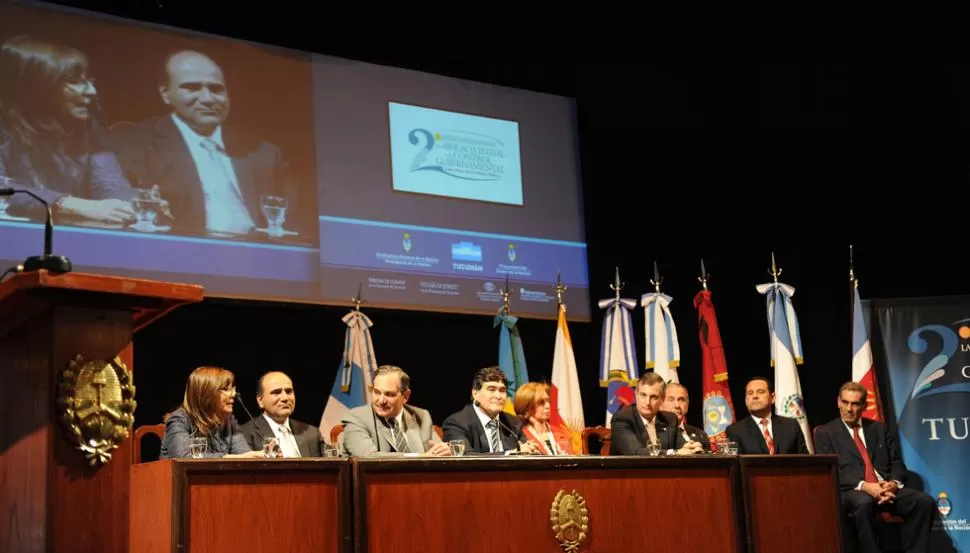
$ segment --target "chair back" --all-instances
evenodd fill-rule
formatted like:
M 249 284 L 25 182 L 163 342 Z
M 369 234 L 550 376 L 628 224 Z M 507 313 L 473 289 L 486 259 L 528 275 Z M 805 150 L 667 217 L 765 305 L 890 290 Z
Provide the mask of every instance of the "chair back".
M 585 456 L 590 454 L 590 438 L 595 436 L 598 440 L 600 445 L 599 455 L 604 456 L 608 456 L 610 451 L 611 434 L 611 430 L 603 426 L 597 426 L 595 427 L 585 427 L 582 433 L 582 452 Z
M 160 443 L 163 437 L 165 429 L 165 423 L 153 425 L 143 425 L 138 427 L 133 431 L 131 439 L 132 443 L 131 452 L 131 464 L 137 464 L 142 462 L 141 453 L 141 442 L 145 435 L 150 434 L 156 436 Z

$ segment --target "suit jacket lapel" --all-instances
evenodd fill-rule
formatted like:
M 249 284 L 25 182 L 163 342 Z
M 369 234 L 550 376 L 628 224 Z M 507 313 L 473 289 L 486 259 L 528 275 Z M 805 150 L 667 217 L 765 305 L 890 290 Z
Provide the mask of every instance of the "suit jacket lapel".
M 223 139 L 226 146 L 226 153 L 229 155 L 243 201 L 256 227 L 265 226 L 261 212 L 259 192 L 257 185 L 252 158 L 246 144 L 242 144 L 239 140 L 234 140 L 234 135 L 224 127 L 223 132 Z
M 303 424 L 296 422 L 291 419 L 290 421 L 291 431 L 292 431 L 300 453 L 302 457 L 311 457 L 311 454 L 308 441 L 308 437 L 310 433 L 306 432 Z
M 834 422 L 837 426 L 836 437 L 842 441 L 842 447 L 847 450 L 861 461 L 862 457 L 855 442 L 852 432 L 848 429 L 842 420 L 839 419 Z M 866 439 L 868 440 L 868 435 L 866 435 Z
M 254 419 L 255 425 L 264 438 L 275 438 L 275 433 L 268 423 L 265 416 L 261 415 Z M 261 449 L 264 444 L 261 443 L 257 444 Z
M 194 160 L 184 139 L 169 115 L 161 118 L 155 126 L 154 151 L 160 153 L 160 164 L 159 171 L 166 182 L 159 183 L 163 198 L 169 202 L 175 218 L 174 224 L 180 228 L 201 233 L 205 228 L 204 198 L 201 180 Z M 143 183 L 147 188 L 156 183 Z
M 758 424 L 752 416 L 747 417 L 747 425 L 748 432 L 755 440 L 759 448 L 759 453 L 764 454 L 769 454 L 767 443 L 761 429 Z M 772 424 L 773 440 L 777 443 L 777 425 Z
M 425 445 L 422 441 L 421 430 L 419 422 L 410 411 L 409 412 L 405 406 L 403 418 L 406 430 L 405 434 L 408 442 L 408 448 L 410 452 L 417 453 L 423 453 L 425 450 Z
M 873 453 L 878 447 L 878 436 L 873 432 L 875 425 L 871 424 L 867 424 L 863 422 L 862 425 L 862 432 L 865 438 L 865 442 L 868 455 L 871 462 L 873 458 Z

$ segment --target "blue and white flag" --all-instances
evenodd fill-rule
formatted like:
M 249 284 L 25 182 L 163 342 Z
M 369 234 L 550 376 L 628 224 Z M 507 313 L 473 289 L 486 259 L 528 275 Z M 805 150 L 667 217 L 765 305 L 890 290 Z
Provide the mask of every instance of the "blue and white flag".
M 610 427 L 612 417 L 620 408 L 633 403 L 633 387 L 639 377 L 635 340 L 633 333 L 631 310 L 636 307 L 636 300 L 621 298 L 611 298 L 598 301 L 599 308 L 606 309 L 603 323 L 601 345 L 600 386 L 607 388 L 606 427 Z
M 377 367 L 374 351 L 369 329 L 373 324 L 369 318 L 358 310 L 353 310 L 341 319 L 348 327 L 345 332 L 344 349 L 340 366 L 332 390 L 325 407 L 319 427 L 321 433 L 328 441 L 332 427 L 340 424 L 344 414 L 353 408 L 366 404 L 372 380 L 372 376 Z
M 645 354 L 646 360 L 645 367 L 660 375 L 665 382 L 680 383 L 676 369 L 679 365 L 680 352 L 676 328 L 668 306 L 672 300 L 670 296 L 660 293 L 650 293 L 642 295 L 641 302 L 645 315 Z
M 503 371 L 508 381 L 508 390 L 509 400 L 506 404 L 506 412 L 514 415 L 514 409 L 512 403 L 515 393 L 519 387 L 529 382 L 529 380 L 522 342 L 516 324 L 519 318 L 506 314 L 498 314 L 494 320 L 494 327 L 500 326 L 499 347 L 499 366 Z
M 794 293 L 794 288 L 786 284 L 774 282 L 756 286 L 757 291 L 767 297 L 767 317 L 770 339 L 771 363 L 774 369 L 775 410 L 777 414 L 797 419 L 804 435 L 806 444 L 810 453 L 814 453 L 814 446 L 805 408 L 797 367 L 803 360 L 799 328 L 796 314 L 790 298 Z

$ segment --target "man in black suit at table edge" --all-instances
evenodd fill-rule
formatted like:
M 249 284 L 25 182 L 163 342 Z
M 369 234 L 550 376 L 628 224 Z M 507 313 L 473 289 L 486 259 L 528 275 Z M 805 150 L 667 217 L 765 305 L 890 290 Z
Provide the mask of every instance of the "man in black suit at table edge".
M 867 402 L 867 389 L 859 383 L 847 382 L 840 388 L 838 402 L 841 416 L 818 428 L 815 438 L 816 452 L 822 454 L 837 454 L 839 465 L 839 483 L 843 508 L 852 513 L 861 549 L 865 553 L 880 551 L 873 528 L 874 515 L 877 511 L 887 510 L 905 519 L 900 529 L 903 545 L 908 553 L 928 553 L 931 520 L 935 502 L 929 495 L 904 485 L 907 470 L 900 455 L 895 438 L 883 423 L 861 418 Z
M 750 415 L 726 428 L 727 440 L 737 442 L 740 454 L 763 454 L 767 455 L 792 454 L 809 454 L 804 434 L 798 421 L 793 418 L 773 414 L 772 409 L 775 399 L 774 391 L 769 380 L 765 377 L 756 377 L 749 380 L 746 386 L 745 403 Z

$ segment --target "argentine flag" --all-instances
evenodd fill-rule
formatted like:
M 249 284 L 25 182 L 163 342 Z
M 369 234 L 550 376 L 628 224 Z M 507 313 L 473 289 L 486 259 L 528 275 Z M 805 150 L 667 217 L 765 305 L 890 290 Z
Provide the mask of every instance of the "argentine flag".
M 369 318 L 357 309 L 344 316 L 342 320 L 348 327 L 345 332 L 344 349 L 342 360 L 332 390 L 325 407 L 319 428 L 322 435 L 328 442 L 332 427 L 340 424 L 345 413 L 353 408 L 366 404 L 373 373 L 378 368 L 369 329 L 373 324 Z
M 757 291 L 767 297 L 767 316 L 770 338 L 771 363 L 774 368 L 775 414 L 797 419 L 799 423 L 809 452 L 814 454 L 814 446 L 805 408 L 797 368 L 803 361 L 798 322 L 791 300 L 795 289 L 789 285 L 777 282 L 756 286 Z

